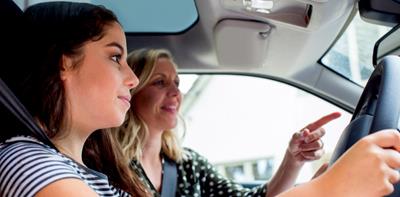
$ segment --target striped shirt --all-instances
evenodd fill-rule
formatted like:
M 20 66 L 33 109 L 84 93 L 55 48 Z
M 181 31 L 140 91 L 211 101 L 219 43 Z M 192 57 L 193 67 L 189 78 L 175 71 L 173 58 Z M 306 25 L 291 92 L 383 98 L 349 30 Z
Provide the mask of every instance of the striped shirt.
M 34 196 L 40 190 L 46 186 L 58 180 L 69 178 L 74 178 L 82 180 L 100 196 L 129 196 L 129 194 L 110 185 L 107 178 L 104 174 L 97 172 L 75 162 L 71 159 L 65 156 L 56 150 L 46 145 L 31 137 L 14 137 L 4 143 L 0 144 L 0 196 L 5 196 L 9 197 L 16 196 Z

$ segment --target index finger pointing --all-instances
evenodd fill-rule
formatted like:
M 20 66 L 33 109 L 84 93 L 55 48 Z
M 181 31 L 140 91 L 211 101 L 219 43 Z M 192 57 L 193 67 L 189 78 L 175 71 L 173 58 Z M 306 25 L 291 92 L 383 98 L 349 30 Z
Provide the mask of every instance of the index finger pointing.
M 331 121 L 341 116 L 342 115 L 338 112 L 334 112 L 325 116 L 324 116 L 316 121 L 306 126 L 311 132 L 321 127 Z

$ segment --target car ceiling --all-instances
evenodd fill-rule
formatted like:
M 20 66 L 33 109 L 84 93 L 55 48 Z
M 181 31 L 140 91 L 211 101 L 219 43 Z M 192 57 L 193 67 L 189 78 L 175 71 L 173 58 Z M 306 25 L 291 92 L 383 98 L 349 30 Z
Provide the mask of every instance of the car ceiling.
M 155 34 L 127 34 L 129 50 L 145 47 L 164 48 L 171 50 L 179 67 L 181 72 L 224 72 L 247 73 L 260 75 L 291 83 L 316 94 L 351 111 L 355 105 L 361 92 L 362 88 L 347 80 L 319 64 L 318 61 L 334 42 L 346 24 L 350 21 L 356 10 L 356 1 L 352 0 L 341 1 L 325 0 L 283 0 L 275 1 L 274 7 L 269 14 L 258 14 L 249 12 L 236 5 L 241 5 L 242 0 L 195 0 L 200 18 L 191 28 L 184 32 L 171 35 Z M 307 14 L 305 9 L 306 5 L 312 5 L 312 10 L 308 25 L 304 19 Z M 260 36 L 260 32 L 268 32 L 265 37 Z
M 145 47 L 161 47 L 170 49 L 175 56 L 180 68 L 191 69 L 203 69 L 241 70 L 245 71 L 252 70 L 260 70 L 271 75 L 286 76 L 292 75 L 302 70 L 307 66 L 316 62 L 325 52 L 336 38 L 353 10 L 356 1 L 330 1 L 326 0 L 318 1 L 306 1 L 280 0 L 275 4 L 277 8 L 269 14 L 259 14 L 248 12 L 242 8 L 235 8 L 229 4 L 239 0 L 197 0 L 196 4 L 199 12 L 199 20 L 192 28 L 180 34 L 170 35 L 142 35 L 128 34 L 128 45 L 130 49 Z M 303 5 L 312 5 L 312 13 L 307 26 L 304 21 L 306 14 Z M 264 38 L 258 34 L 267 30 L 271 28 L 270 33 Z
M 255 74 L 261 76 L 272 78 L 292 84 L 314 93 L 351 111 L 354 107 L 362 91 L 361 87 L 347 80 L 321 65 L 317 62 L 338 37 L 345 26 L 350 21 L 356 10 L 356 0 L 339 1 L 329 0 L 274 0 L 274 5 L 269 14 L 249 12 L 243 6 L 243 2 L 248 0 L 194 0 L 198 10 L 198 18 L 193 25 L 182 32 L 172 33 L 146 32 L 127 32 L 128 51 L 139 48 L 165 48 L 170 50 L 174 56 L 180 72 L 227 72 Z M 15 0 L 20 6 L 33 4 L 43 0 L 28 1 L 24 0 Z M 150 9 L 147 14 L 152 15 L 161 14 L 155 10 Z M 118 10 L 112 8 L 118 16 Z M 96 0 L 95 3 L 101 3 L 101 0 Z M 120 2 L 114 4 L 119 7 Z M 180 0 L 175 0 L 178 4 Z M 91 0 L 82 0 L 87 2 Z

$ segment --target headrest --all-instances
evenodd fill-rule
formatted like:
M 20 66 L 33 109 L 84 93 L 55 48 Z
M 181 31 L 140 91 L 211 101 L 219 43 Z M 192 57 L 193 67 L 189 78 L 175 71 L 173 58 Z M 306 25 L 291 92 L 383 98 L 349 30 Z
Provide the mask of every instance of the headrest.
M 3 81 L 12 89 L 14 88 L 17 78 L 18 72 L 16 71 L 23 69 L 19 63 L 18 59 L 23 58 L 23 46 L 20 42 L 21 38 L 21 33 L 20 29 L 22 24 L 22 17 L 23 11 L 11 0 L 0 0 L 0 26 L 2 27 L 0 31 L 0 46 L 2 49 L 0 55 L 1 62 L 0 63 L 0 76 Z
M 2 28 L 0 31 L 0 45 L 3 49 L 0 55 L 0 111 L 1 123 L 0 142 L 16 135 L 27 135 L 34 136 L 46 143 L 51 145 L 51 143 L 47 137 L 34 121 L 32 117 L 20 101 L 13 93 L 18 92 L 18 84 L 22 81 L 20 73 L 24 70 L 24 66 L 20 59 L 23 58 L 25 53 L 29 53 L 29 51 L 24 51 L 24 43 L 22 43 L 21 39 L 23 35 L 21 29 L 23 23 L 22 19 L 23 11 L 11 0 L 0 0 L 0 24 Z

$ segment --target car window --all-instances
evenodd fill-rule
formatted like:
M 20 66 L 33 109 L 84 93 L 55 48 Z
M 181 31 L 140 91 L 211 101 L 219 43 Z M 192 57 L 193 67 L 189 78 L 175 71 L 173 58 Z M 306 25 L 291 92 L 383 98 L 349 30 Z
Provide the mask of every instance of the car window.
M 321 60 L 323 64 L 359 85 L 365 86 L 366 83 L 373 70 L 372 59 L 373 48 L 376 41 L 392 28 L 390 27 L 369 23 L 362 20 L 357 11 L 357 13 L 345 31 L 334 45 Z
M 114 1 L 94 0 L 67 0 L 69 1 L 84 2 L 98 5 L 102 5 L 113 11 L 116 15 L 124 28 L 125 32 L 130 33 L 179 33 L 188 29 L 198 20 L 198 13 L 194 0 L 175 0 L 161 1 L 155 0 L 133 1 L 120 1 L 116 4 Z M 14 0 L 22 10 L 31 5 L 42 2 L 47 2 L 53 0 Z
M 184 146 L 192 148 L 210 160 L 222 174 L 237 181 L 245 181 L 268 180 L 276 170 L 284 155 L 292 134 L 318 118 L 331 112 L 338 111 L 342 113 L 342 117 L 326 126 L 326 135 L 323 139 L 326 153 L 322 159 L 305 165 L 299 177 L 298 182 L 308 181 L 322 163 L 328 161 L 342 131 L 351 118 L 351 114 L 311 94 L 287 84 L 263 78 L 238 75 L 204 75 L 180 74 L 181 84 L 181 90 L 185 96 L 180 111 L 186 124 L 186 132 L 184 138 Z

